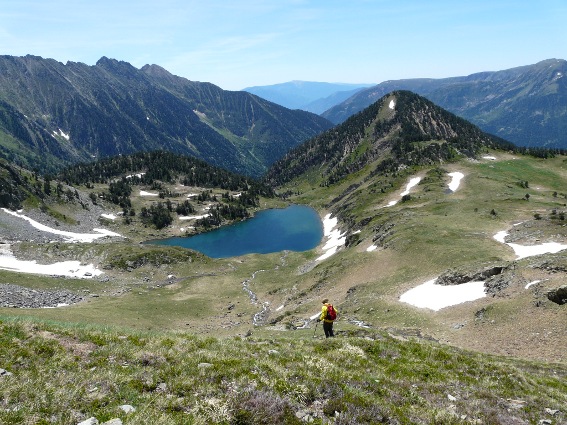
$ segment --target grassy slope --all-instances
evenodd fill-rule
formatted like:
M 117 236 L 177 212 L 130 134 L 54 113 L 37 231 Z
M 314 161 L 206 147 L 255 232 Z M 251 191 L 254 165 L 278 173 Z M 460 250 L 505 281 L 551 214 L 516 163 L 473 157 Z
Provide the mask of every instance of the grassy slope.
M 125 423 L 148 424 L 233 424 L 302 423 L 296 416 L 297 411 L 311 416 L 317 424 L 330 423 L 330 417 L 340 424 L 376 423 L 449 424 L 489 423 L 494 424 L 536 423 L 543 418 L 559 422 L 565 419 L 567 367 L 556 365 L 536 365 L 493 356 L 475 354 L 429 342 L 400 341 L 382 333 L 370 334 L 365 338 L 346 337 L 328 341 L 282 336 L 273 339 L 253 338 L 207 338 L 185 333 L 151 333 L 117 329 L 6 320 L 0 323 L 1 363 L 12 375 L 2 377 L 0 420 L 3 424 L 74 423 L 93 416 L 101 422 L 120 417 Z M 133 405 L 137 412 L 126 414 L 118 407 L 125 404 Z M 552 416 L 546 409 L 564 409 Z
M 383 414 L 404 423 L 471 423 L 476 418 L 486 423 L 532 423 L 545 417 L 545 407 L 567 411 L 564 386 L 565 365 L 548 366 L 454 350 L 445 344 L 478 351 L 550 362 L 566 362 L 565 308 L 545 300 L 544 290 L 564 283 L 564 274 L 535 267 L 539 259 L 518 260 L 516 269 L 528 281 L 540 279 L 544 282 L 527 291 L 520 287 L 507 288 L 503 294 L 435 312 L 399 303 L 401 293 L 456 266 L 495 260 L 514 260 L 513 250 L 493 240 L 495 232 L 511 229 L 514 223 L 532 220 L 533 239 L 565 241 L 564 222 L 549 219 L 552 210 L 565 211 L 566 158 L 540 160 L 497 153 L 499 161 L 463 162 L 445 165 L 442 174 L 423 168 L 361 184 L 358 192 L 343 197 L 337 206 L 354 231 L 363 218 L 371 221 L 360 229 L 360 243 L 342 251 L 308 271 L 301 271 L 319 252 L 255 255 L 217 261 L 194 255 L 191 261 L 151 263 L 127 272 L 117 267 L 105 271 L 108 282 L 30 276 L 1 271 L 0 281 L 36 288 L 68 288 L 99 296 L 65 309 L 0 309 L 3 332 L 0 366 L 15 373 L 2 388 L 1 423 L 41 423 L 39 418 L 57 417 L 59 423 L 71 423 L 81 415 L 94 415 L 101 419 L 119 416 L 118 404 L 136 404 L 143 412 L 129 419 L 134 423 L 185 423 L 192 417 L 231 417 L 234 423 L 263 423 L 251 421 L 235 422 L 239 406 L 248 406 L 249 411 L 307 407 L 352 415 L 344 423 L 371 423 L 359 418 Z M 176 249 L 126 243 L 38 247 L 38 257 L 57 259 L 58 252 L 103 265 L 118 257 L 138 258 L 141 252 L 175 257 Z M 323 343 L 313 339 L 313 327 L 287 332 L 318 311 L 321 298 L 329 296 L 339 308 L 337 354 L 326 354 Z M 302 193 L 291 200 L 311 204 L 326 214 L 325 206 L 353 183 L 362 182 L 363 172 L 340 187 L 318 188 L 317 175 L 291 188 Z M 390 208 L 381 208 L 403 191 L 409 178 L 417 174 L 425 178 L 412 191 L 410 200 Z M 393 224 L 393 233 L 384 239 L 386 248 L 365 252 L 382 223 Z M 264 302 L 270 302 L 272 326 L 253 327 L 252 318 Z M 457 193 L 446 194 L 447 170 L 466 174 Z M 139 241 L 153 231 L 141 228 L 132 233 L 118 222 L 108 226 Z M 390 336 L 430 335 L 442 343 L 397 340 Z M 332 390 L 321 391 L 321 371 L 330 376 Z M 243 281 L 259 297 L 255 304 L 243 289 Z M 210 362 L 214 366 L 206 372 L 199 372 L 198 362 Z M 523 399 L 522 408 L 510 408 L 508 399 Z M 161 381 L 169 386 L 165 393 L 153 391 Z M 372 329 L 360 330 L 355 321 L 365 321 Z M 546 258 L 564 264 L 563 253 Z M 529 422 L 506 422 L 505 417 L 517 417 Z M 459 397 L 456 402 L 449 402 L 447 392 Z M 27 318 L 25 322 L 13 324 L 14 317 Z M 483 308 L 485 313 L 481 320 L 474 315 Z M 238 339 L 252 330 L 252 339 Z M 529 189 L 521 187 L 519 181 L 529 181 Z M 229 338 L 203 339 L 195 335 Z M 76 354 L 84 342 L 89 348 Z M 545 219 L 533 222 L 534 213 Z M 377 338 L 368 341 L 355 335 Z
M 463 162 L 444 166 L 445 171 L 460 171 L 466 175 L 455 194 L 445 193 L 449 178 L 442 174 L 442 180 L 428 179 L 413 189 L 411 200 L 391 208 L 382 208 L 393 196 L 393 192 L 379 193 L 379 189 L 390 184 L 385 181 L 374 194 L 370 187 L 361 186 L 361 195 L 351 200 L 345 198 L 340 202 L 353 204 L 355 223 L 366 217 L 372 220 L 362 230 L 360 244 L 326 261 L 325 268 L 334 270 L 331 282 L 334 298 L 344 302 L 343 311 L 376 326 L 416 326 L 444 341 L 476 349 L 535 358 L 565 361 L 566 340 L 564 330 L 565 307 L 548 302 L 541 308 L 534 307 L 535 291 L 523 291 L 512 287 L 509 292 L 520 293 L 513 297 L 506 291 L 504 297 L 488 298 L 434 313 L 399 304 L 396 299 L 406 290 L 437 276 L 451 267 L 497 260 L 514 261 L 513 250 L 492 239 L 495 232 L 512 229 L 514 223 L 533 219 L 535 212 L 542 215 L 543 228 L 534 230 L 534 238 L 520 243 L 537 243 L 532 239 L 565 241 L 564 221 L 549 219 L 552 209 L 565 210 L 565 158 L 546 160 L 510 156 L 499 153 L 499 161 Z M 552 288 L 563 284 L 565 276 L 528 267 L 537 260 L 527 259 L 518 262 L 518 270 L 529 280 L 543 279 L 542 288 Z M 370 253 L 365 252 L 376 232 L 372 230 L 380 223 L 395 223 L 392 235 L 386 238 L 388 248 Z M 403 189 L 412 175 L 432 176 L 424 169 L 418 169 L 398 178 L 394 185 Z M 475 320 L 475 313 L 482 308 L 490 308 L 492 318 L 484 321 Z M 325 199 L 332 199 L 357 179 L 353 178 L 332 194 L 325 195 Z M 319 188 L 312 192 L 306 190 L 302 196 L 308 202 L 318 197 Z M 356 296 L 344 301 L 347 290 L 357 286 Z M 518 183 L 523 180 L 529 181 L 529 189 L 522 188 Z M 454 330 L 453 325 L 465 323 L 464 327 Z M 530 194 L 529 202 L 523 199 L 526 193 Z M 555 353 L 549 354 L 549 345 Z M 489 214 L 494 208 L 496 216 Z M 560 252 L 556 257 L 565 258 Z

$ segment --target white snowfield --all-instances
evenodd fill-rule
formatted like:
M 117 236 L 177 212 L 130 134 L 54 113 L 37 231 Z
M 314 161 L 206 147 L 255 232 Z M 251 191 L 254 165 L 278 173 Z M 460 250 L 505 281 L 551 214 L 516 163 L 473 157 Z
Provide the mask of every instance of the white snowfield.
M 461 181 L 464 177 L 464 174 L 460 172 L 453 172 L 447 174 L 452 178 L 448 185 L 449 189 L 454 192 L 459 188 Z M 409 191 L 421 181 L 421 177 L 412 177 L 406 186 L 406 190 L 401 194 L 401 198 L 411 192 Z M 372 252 L 378 249 L 375 245 L 371 245 L 365 250 L 368 252 Z M 399 200 L 393 200 L 388 203 L 385 207 L 390 207 L 396 204 Z
M 31 261 L 19 260 L 14 257 L 10 249 L 9 245 L 4 245 L 4 249 L 0 249 L 0 269 L 24 273 L 63 276 L 79 278 L 90 278 L 103 273 L 91 264 L 84 265 L 77 261 L 67 261 L 48 264 L 39 264 L 35 261 Z M 85 234 L 69 232 L 51 228 L 36 221 L 18 212 L 14 212 L 5 208 L 1 208 L 4 212 L 27 221 L 35 228 L 42 231 L 63 236 L 64 236 L 67 242 L 83 242 L 90 243 L 99 238 L 107 236 L 123 236 L 105 229 L 93 229 L 96 233 Z
M 470 282 L 458 285 L 453 285 L 447 286 L 435 284 L 436 279 L 432 279 L 406 292 L 400 297 L 400 301 L 421 308 L 428 308 L 432 310 L 437 311 L 443 308 L 469 301 L 472 301 L 486 296 L 484 289 L 484 282 L 480 281 Z
M 327 259 L 337 252 L 337 249 L 345 244 L 346 238 L 343 234 L 340 233 L 340 230 L 335 228 L 337 226 L 338 220 L 337 218 L 331 218 L 331 214 L 327 214 L 323 220 L 324 232 L 324 237 L 327 238 L 327 242 L 325 244 L 322 249 L 326 252 L 315 260 L 320 261 Z
M 107 236 L 113 236 L 122 237 L 120 234 L 101 228 L 92 229 L 95 233 L 75 233 L 51 228 L 36 221 L 18 212 L 15 212 L 5 208 L 1 209 L 8 214 L 9 214 L 27 221 L 35 228 L 42 231 L 63 236 L 65 237 L 67 242 L 92 242 L 96 239 Z
M 159 194 L 157 193 L 153 193 L 141 190 L 140 191 L 140 196 L 159 196 Z
M 534 245 L 526 246 L 513 243 L 506 243 L 505 239 L 508 234 L 508 231 L 501 231 L 494 235 L 494 239 L 511 247 L 514 251 L 517 257 L 516 260 L 532 256 L 548 253 L 556 253 L 561 251 L 567 249 L 567 245 L 554 242 L 543 243 L 538 245 Z
M 35 261 L 18 260 L 11 253 L 0 253 L 0 269 L 22 273 L 33 274 L 61 276 L 80 278 L 89 278 L 102 274 L 102 271 L 98 270 L 93 264 L 83 265 L 78 261 L 67 261 L 48 264 L 39 264 Z
M 135 176 L 139 178 L 140 178 L 147 173 L 141 172 L 143 173 L 138 173 L 125 176 L 126 179 L 131 178 Z
M 452 172 L 447 174 L 452 178 L 448 185 L 449 189 L 454 193 L 460 186 L 461 181 L 464 177 L 464 174 L 460 172 Z M 412 188 L 419 184 L 421 177 L 412 177 L 407 184 L 405 191 L 400 194 L 400 200 L 404 196 L 409 194 Z M 397 204 L 398 200 L 394 200 L 389 202 L 386 206 L 390 207 Z
M 464 178 L 464 174 L 460 172 L 453 172 L 448 174 L 452 179 L 448 186 L 451 191 L 454 192 L 459 188 L 462 178 Z
M 55 136 L 59 136 L 65 138 L 68 142 L 70 139 L 70 134 L 67 134 L 62 131 L 64 130 L 59 129 L 58 128 L 59 132 L 55 131 L 53 131 L 53 135 Z
M 436 279 L 433 279 L 408 291 L 400 296 L 400 301 L 422 308 L 428 308 L 432 310 L 437 311 L 443 308 L 478 299 L 485 297 L 484 286 L 484 282 L 470 282 L 458 285 L 453 285 L 447 286 L 435 284 Z M 556 243 L 545 243 L 538 245 L 526 246 L 510 243 L 505 243 L 511 246 L 519 259 L 549 253 L 555 253 L 567 249 L 567 245 Z M 506 238 L 508 231 L 500 231 L 493 238 L 504 244 Z M 541 281 L 537 280 L 526 285 L 525 290 Z

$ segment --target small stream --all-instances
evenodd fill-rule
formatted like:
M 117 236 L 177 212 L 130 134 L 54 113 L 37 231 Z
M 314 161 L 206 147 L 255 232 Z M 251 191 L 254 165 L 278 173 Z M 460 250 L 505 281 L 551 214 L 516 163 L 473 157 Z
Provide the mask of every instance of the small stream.
M 268 317 L 271 311 L 270 304 L 267 300 L 261 303 L 261 310 L 254 314 L 252 321 L 253 326 L 260 326 L 265 324 Z M 244 291 L 247 293 L 252 304 L 256 305 L 260 304 L 257 295 L 252 290 L 249 285 L 256 278 L 257 274 L 262 272 L 266 272 L 268 270 L 262 269 L 253 272 L 250 278 L 245 280 L 241 283 Z M 281 265 L 276 265 L 274 270 L 278 270 L 281 266 L 285 266 L 286 263 L 285 260 L 288 254 L 288 251 L 284 251 L 281 257 L 280 256 Z

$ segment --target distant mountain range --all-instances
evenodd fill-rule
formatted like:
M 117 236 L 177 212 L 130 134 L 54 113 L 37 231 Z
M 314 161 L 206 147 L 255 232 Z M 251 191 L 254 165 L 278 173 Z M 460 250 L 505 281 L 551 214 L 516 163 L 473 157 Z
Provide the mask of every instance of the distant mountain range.
M 533 65 L 528 65 L 501 71 L 476 73 L 468 76 L 439 79 L 412 79 L 387 81 L 360 91 L 348 99 L 324 112 L 322 116 L 337 124 L 370 105 L 388 93 L 397 90 L 409 90 L 427 98 L 436 104 L 478 125 L 483 131 L 497 135 L 521 146 L 555 147 L 567 148 L 567 61 L 557 59 L 549 59 Z
M 314 113 L 321 114 L 332 107 L 342 102 L 361 90 L 373 86 L 373 84 L 356 84 L 336 83 L 297 81 L 283 83 L 274 85 L 249 87 L 242 90 L 263 98 L 291 109 L 300 109 Z
M 103 57 L 93 66 L 70 62 L 63 64 L 54 60 L 29 55 L 24 57 L 0 56 L 0 155 L 13 162 L 30 168 L 44 171 L 55 170 L 66 164 L 140 151 L 163 150 L 195 156 L 217 166 L 243 174 L 259 176 L 275 161 L 292 148 L 332 126 L 330 122 L 320 116 L 300 110 L 291 110 L 248 93 L 225 91 L 210 83 L 193 82 L 173 75 L 157 65 L 146 65 L 139 70 L 128 63 Z
M 233 172 L 258 177 L 289 151 L 366 108 L 393 91 L 408 90 L 418 94 L 447 110 L 475 124 L 484 131 L 523 146 L 567 148 L 567 61 L 555 59 L 503 71 L 478 73 L 469 76 L 440 79 L 415 79 L 388 81 L 374 86 L 304 82 L 298 81 L 271 86 L 253 87 L 237 92 L 223 90 L 210 83 L 195 82 L 173 75 L 157 65 L 147 65 L 138 69 L 127 63 L 103 57 L 93 66 L 72 62 L 64 63 L 29 55 L 24 57 L 0 56 L 0 156 L 14 163 L 43 172 L 56 172 L 64 165 L 139 151 L 163 150 L 193 156 Z M 310 108 L 316 112 L 328 109 L 320 115 L 302 110 L 289 108 Z

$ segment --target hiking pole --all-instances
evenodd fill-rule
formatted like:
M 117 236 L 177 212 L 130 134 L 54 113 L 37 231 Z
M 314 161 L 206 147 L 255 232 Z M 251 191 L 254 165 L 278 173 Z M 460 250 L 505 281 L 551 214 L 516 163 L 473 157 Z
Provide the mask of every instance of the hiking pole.
M 316 324 L 313 335 L 313 338 L 315 338 L 315 335 L 317 327 L 319 322 L 316 322 Z

